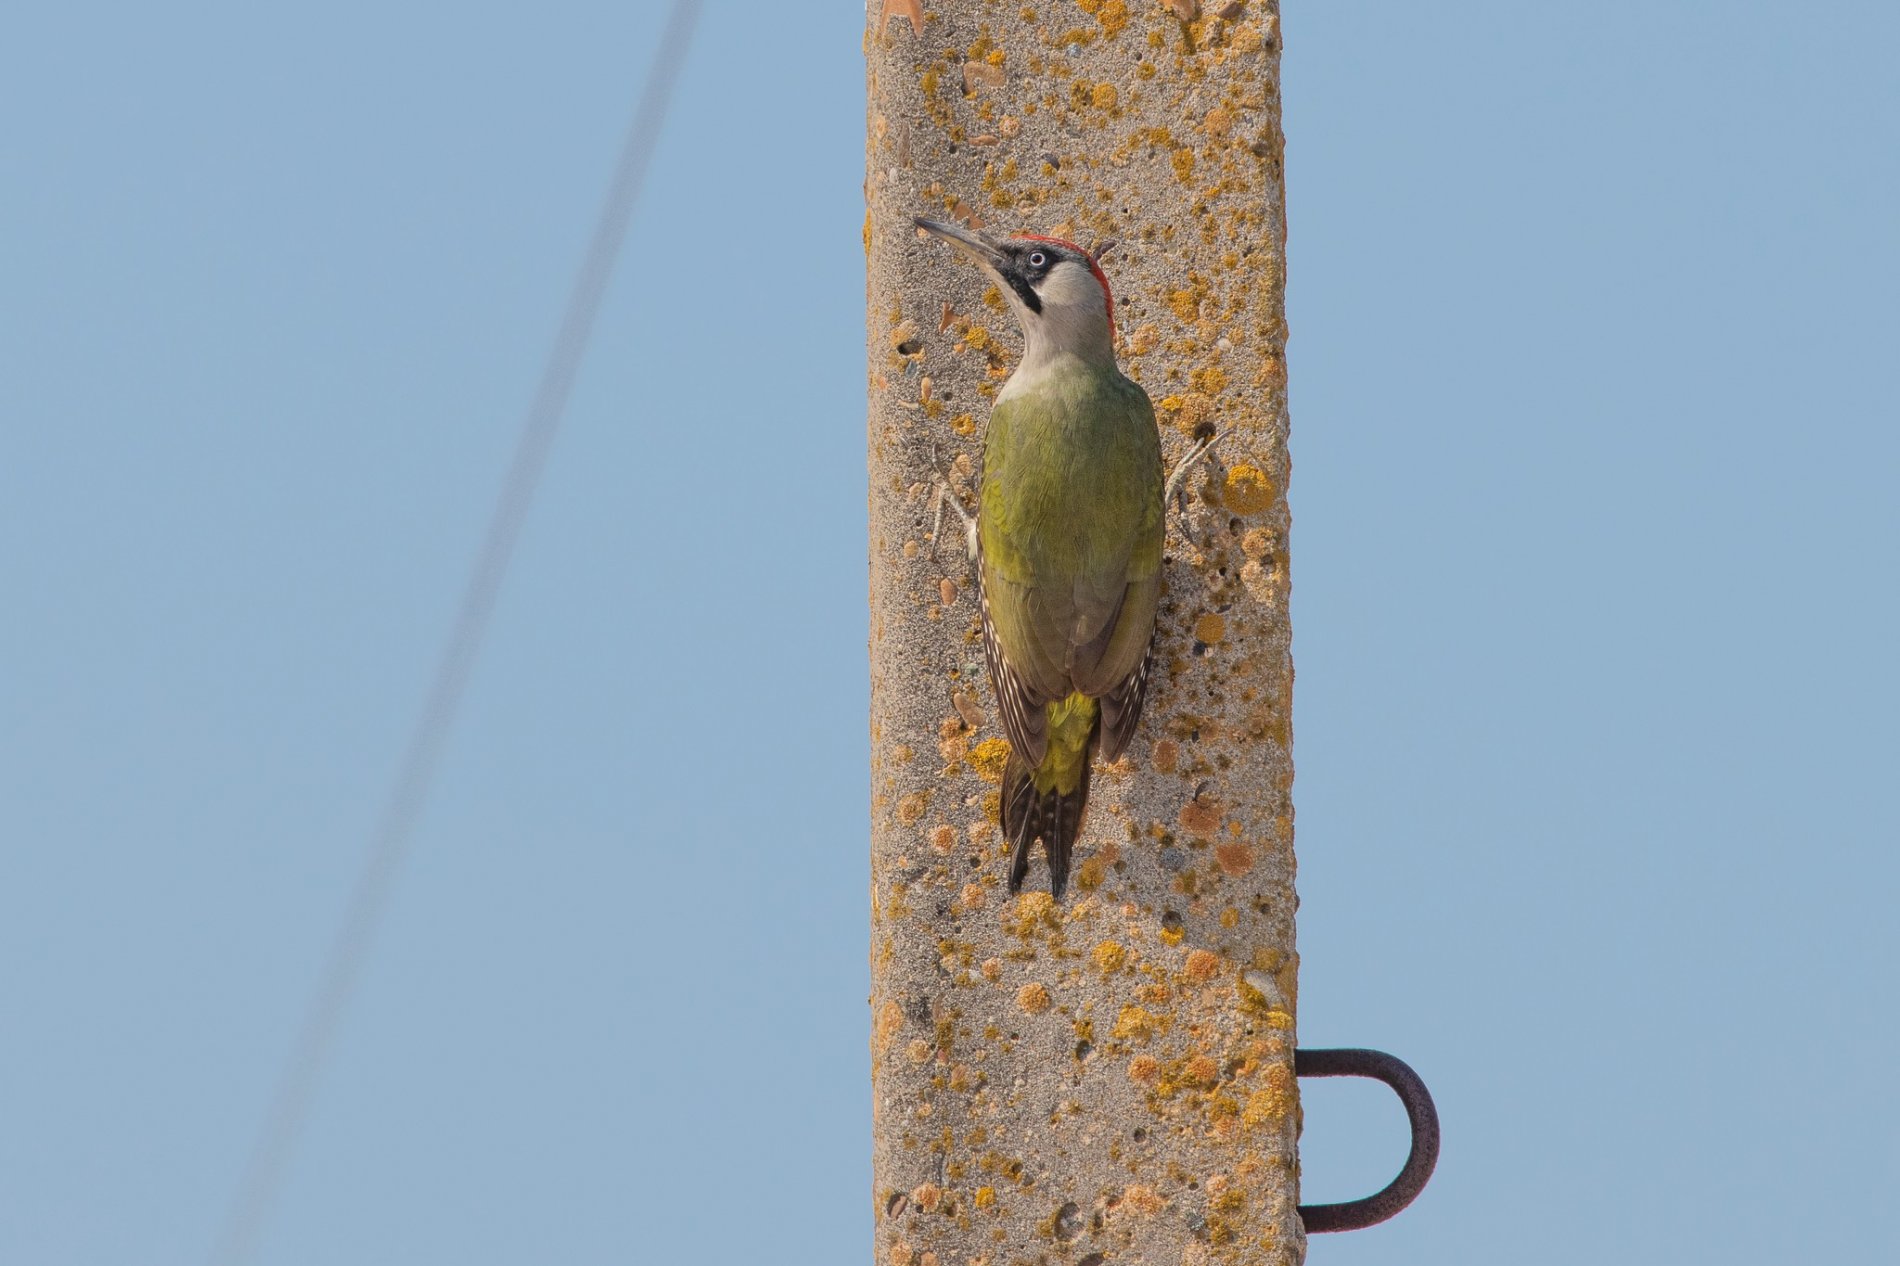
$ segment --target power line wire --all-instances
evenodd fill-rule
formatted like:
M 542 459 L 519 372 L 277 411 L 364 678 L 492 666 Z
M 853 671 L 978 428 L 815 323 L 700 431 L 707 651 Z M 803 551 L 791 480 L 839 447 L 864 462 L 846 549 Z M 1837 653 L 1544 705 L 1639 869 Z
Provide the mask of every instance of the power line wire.
M 377 824 L 365 863 L 349 898 L 344 919 L 210 1258 L 214 1266 L 240 1266 L 251 1259 L 309 1111 L 334 1039 L 385 913 L 392 884 L 423 808 L 581 364 L 634 207 L 643 188 L 661 128 L 701 7 L 701 0 L 674 0 L 631 122 L 594 233 L 578 273 L 561 326 L 542 375 L 433 682 Z

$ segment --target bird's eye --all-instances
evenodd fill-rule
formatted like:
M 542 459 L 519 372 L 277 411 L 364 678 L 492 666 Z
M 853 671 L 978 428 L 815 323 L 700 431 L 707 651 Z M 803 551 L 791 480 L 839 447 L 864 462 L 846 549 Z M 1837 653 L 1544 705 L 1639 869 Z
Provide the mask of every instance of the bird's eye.
M 1039 268 L 1045 266 L 1048 262 L 1048 256 L 1043 251 L 1036 251 L 1029 254 L 1028 261 L 1031 266 Z

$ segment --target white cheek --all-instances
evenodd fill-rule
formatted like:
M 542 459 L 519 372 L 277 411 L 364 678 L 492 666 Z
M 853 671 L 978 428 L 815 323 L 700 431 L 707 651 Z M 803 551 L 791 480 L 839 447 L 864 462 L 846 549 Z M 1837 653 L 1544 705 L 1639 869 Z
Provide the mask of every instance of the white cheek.
M 1087 269 L 1071 261 L 1064 261 L 1056 266 L 1040 288 L 1039 293 L 1045 305 L 1089 309 L 1105 313 L 1105 305 L 1101 287 Z

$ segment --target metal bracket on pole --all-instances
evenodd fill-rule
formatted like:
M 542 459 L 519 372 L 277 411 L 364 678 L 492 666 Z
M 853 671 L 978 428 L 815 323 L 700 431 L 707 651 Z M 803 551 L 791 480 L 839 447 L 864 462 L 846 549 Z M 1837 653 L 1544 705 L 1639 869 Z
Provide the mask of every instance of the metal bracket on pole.
M 1383 1082 L 1396 1093 L 1407 1111 L 1411 1134 L 1411 1149 L 1402 1170 L 1385 1188 L 1370 1197 L 1348 1202 L 1299 1206 L 1299 1212 L 1308 1234 L 1364 1229 L 1389 1219 L 1408 1206 L 1423 1190 L 1435 1167 L 1441 1143 L 1437 1112 L 1425 1084 L 1407 1064 L 1392 1055 L 1368 1049 L 1347 1048 L 1343 1049 L 1297 1049 L 1294 1054 L 1294 1067 L 1297 1077 L 1365 1077 Z

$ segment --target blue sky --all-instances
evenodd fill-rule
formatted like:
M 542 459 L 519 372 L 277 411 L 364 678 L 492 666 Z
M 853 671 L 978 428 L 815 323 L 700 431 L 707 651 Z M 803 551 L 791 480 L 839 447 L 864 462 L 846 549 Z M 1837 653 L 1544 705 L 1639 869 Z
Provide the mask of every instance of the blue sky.
M 1446 1152 L 1427 1196 L 1388 1227 L 1314 1241 L 1314 1264 L 1874 1261 L 1895 1257 L 1897 783 L 1895 294 L 1900 293 L 1900 15 L 1886 5 L 1295 3 L 1285 15 L 1303 1042 L 1391 1048 L 1438 1092 Z M 0 1258 L 41 1264 L 204 1261 L 328 945 L 459 594 L 659 28 L 661 5 L 345 4 L 291 15 L 231 4 L 50 6 L 11 15 L 0 81 L 0 586 Z M 712 3 L 449 755 L 261 1247 L 264 1263 L 851 1260 L 868 1250 L 860 23 L 855 7 Z M 1402 1117 L 1375 1087 L 1308 1086 L 1307 1197 L 1343 1199 L 1380 1184 L 1403 1153 Z

